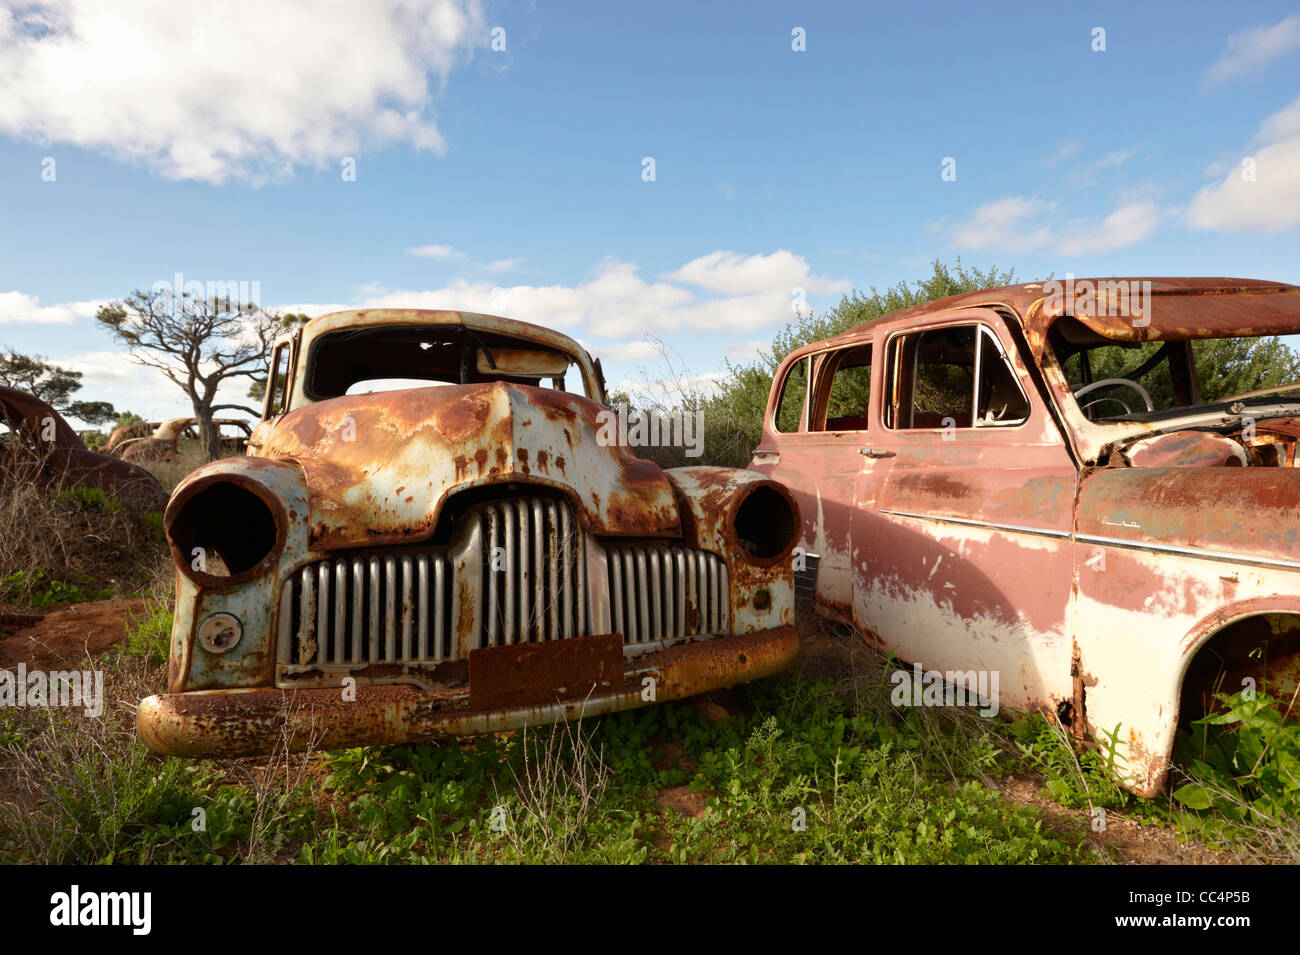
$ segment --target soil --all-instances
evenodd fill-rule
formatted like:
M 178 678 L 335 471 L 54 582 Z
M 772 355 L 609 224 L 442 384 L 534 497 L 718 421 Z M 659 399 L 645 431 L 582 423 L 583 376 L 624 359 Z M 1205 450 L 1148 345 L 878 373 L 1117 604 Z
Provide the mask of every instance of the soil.
M 31 669 L 53 670 L 74 666 L 84 658 L 98 655 L 123 640 L 132 628 L 132 623 L 147 616 L 145 599 L 99 601 L 77 604 L 43 614 L 0 613 L 0 661 L 0 667 L 11 668 L 21 662 Z

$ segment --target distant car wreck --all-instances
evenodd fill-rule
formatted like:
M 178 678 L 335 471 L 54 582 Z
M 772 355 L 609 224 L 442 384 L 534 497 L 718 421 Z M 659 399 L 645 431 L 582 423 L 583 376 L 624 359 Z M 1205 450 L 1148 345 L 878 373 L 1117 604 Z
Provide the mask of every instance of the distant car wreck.
M 1152 796 L 1164 787 L 1179 719 L 1200 716 L 1215 689 L 1230 693 L 1252 685 L 1289 700 L 1300 681 L 1300 381 L 1269 387 L 1229 386 L 1207 349 L 1242 338 L 1300 333 L 1300 287 L 1253 280 L 1156 278 L 1033 283 L 967 294 L 897 312 L 791 353 L 777 372 L 752 467 L 788 485 L 800 505 L 807 568 L 799 581 L 821 613 L 851 622 L 903 660 L 937 671 L 998 672 L 1003 706 L 1055 713 L 1074 735 L 1104 744 L 1117 729 L 1117 766 L 1128 788 Z
M 332 748 L 493 731 L 615 711 L 678 698 L 777 673 L 796 658 L 791 555 L 800 525 L 796 504 L 781 485 L 751 471 L 706 467 L 664 469 L 596 436 L 605 398 L 600 366 L 573 340 L 550 330 L 502 318 L 460 312 L 373 310 L 341 312 L 315 319 L 275 345 L 262 420 L 249 440 L 250 456 L 209 463 L 181 482 L 163 520 L 177 568 L 177 603 L 166 693 L 143 700 L 138 710 L 138 734 L 154 751 L 189 756 L 262 754 L 281 744 L 286 720 L 295 745 Z
M 161 485 L 148 471 L 105 454 L 90 451 L 79 436 L 54 409 L 31 394 L 12 388 L 0 387 L 0 466 L 7 480 L 29 482 L 50 488 L 89 487 L 102 490 L 119 500 L 135 513 L 162 512 L 168 497 Z
M 182 417 L 140 427 L 141 423 L 125 426 L 114 431 L 108 442 L 109 449 L 124 460 L 136 462 L 173 460 L 182 452 L 181 441 L 192 447 L 199 444 L 198 419 L 194 417 Z M 244 453 L 252 428 L 245 420 L 234 418 L 213 418 L 213 424 L 218 429 L 219 451 L 221 456 L 239 455 Z

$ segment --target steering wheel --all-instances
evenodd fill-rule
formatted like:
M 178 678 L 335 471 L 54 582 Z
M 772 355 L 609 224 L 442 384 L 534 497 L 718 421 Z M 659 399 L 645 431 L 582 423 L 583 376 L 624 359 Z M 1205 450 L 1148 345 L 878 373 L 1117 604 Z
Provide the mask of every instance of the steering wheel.
M 1081 385 L 1072 389 L 1072 393 L 1076 399 L 1101 388 L 1111 386 L 1126 386 L 1136 391 L 1144 401 L 1147 412 L 1154 411 L 1152 399 L 1146 389 L 1138 383 L 1129 379 L 1121 378 L 1108 378 Z

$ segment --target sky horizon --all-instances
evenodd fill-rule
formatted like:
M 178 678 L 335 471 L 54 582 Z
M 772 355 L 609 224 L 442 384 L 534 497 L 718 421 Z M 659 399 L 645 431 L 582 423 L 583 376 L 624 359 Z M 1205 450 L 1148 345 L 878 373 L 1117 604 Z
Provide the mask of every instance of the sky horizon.
M 1300 220 L 1300 14 L 1293 5 L 1105 4 L 1056 12 L 1024 3 L 977 9 L 920 3 L 902 10 L 782 3 L 626 6 L 421 0 L 260 4 L 202 2 L 179 7 L 157 0 L 0 0 L 0 257 L 0 345 L 84 372 L 80 400 L 104 400 L 153 420 L 190 414 L 187 398 L 157 371 L 137 366 L 92 319 L 99 305 L 174 279 L 255 284 L 263 308 L 314 314 L 360 306 L 463 308 L 536 322 L 573 335 L 602 360 L 612 389 L 666 372 L 653 342 L 663 340 L 678 369 L 704 381 L 767 347 L 800 302 L 820 313 L 848 293 L 927 277 L 931 261 L 1015 270 L 1016 277 L 1217 275 L 1293 282 Z

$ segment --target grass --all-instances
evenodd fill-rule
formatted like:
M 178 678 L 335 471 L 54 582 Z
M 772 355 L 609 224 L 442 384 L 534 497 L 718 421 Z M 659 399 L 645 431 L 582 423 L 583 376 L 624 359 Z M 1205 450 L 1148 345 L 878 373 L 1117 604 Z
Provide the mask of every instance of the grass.
M 988 719 L 962 708 L 895 708 L 889 703 L 888 660 L 827 677 L 796 670 L 705 701 L 684 701 L 553 727 L 412 745 L 291 754 L 283 746 L 271 758 L 190 762 L 150 755 L 133 736 L 134 701 L 161 688 L 170 615 L 161 604 L 136 621 L 127 641 L 95 662 L 106 673 L 108 706 L 99 720 L 74 710 L 0 709 L 0 838 L 0 861 L 51 863 L 745 863 L 1088 863 L 1118 861 L 1121 855 L 1088 829 L 1094 811 L 1159 827 L 1262 861 L 1297 861 L 1295 769 L 1300 729 L 1263 714 L 1270 700 L 1235 701 L 1182 742 L 1199 747 L 1185 762 L 1188 775 L 1166 799 L 1140 800 L 1115 785 L 1104 749 L 1078 751 L 1059 725 L 1040 716 Z M 1008 800 L 998 783 L 1011 777 L 1033 780 L 1055 810 Z
M 149 592 L 173 573 L 160 532 L 160 514 L 133 515 L 120 501 L 99 489 L 73 485 L 48 487 L 28 481 L 21 465 L 0 457 L 0 603 L 46 609 L 59 605 Z

